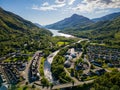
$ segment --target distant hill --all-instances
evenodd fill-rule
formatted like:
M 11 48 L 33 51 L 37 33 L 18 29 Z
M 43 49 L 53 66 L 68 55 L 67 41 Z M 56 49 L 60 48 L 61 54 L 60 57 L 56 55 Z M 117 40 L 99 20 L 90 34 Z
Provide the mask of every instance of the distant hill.
M 95 22 L 102 21 L 111 20 L 115 18 L 120 16 L 120 12 L 115 13 L 109 14 L 99 18 L 97 18 L 91 19 Z
M 0 51 L 1 49 L 0 53 L 0 57 L 1 56 L 9 52 L 12 52 L 16 50 L 16 48 L 23 48 L 24 43 L 30 43 L 34 41 L 34 40 L 38 40 L 42 39 L 39 37 L 46 36 L 50 36 L 51 34 L 51 32 L 47 30 L 38 28 L 38 27 L 31 22 L 26 20 L 15 14 L 4 10 L 1 7 L 0 9 Z
M 93 24 L 93 21 L 83 16 L 75 14 L 74 13 L 71 17 L 67 18 L 65 18 L 65 19 L 60 21 L 53 24 L 47 25 L 46 28 L 53 29 L 63 30 L 68 29 L 74 29 L 72 28 L 76 29 L 82 27 L 84 27 L 88 25 Z
M 43 28 L 43 26 L 37 23 L 33 23 L 40 28 Z
M 61 31 L 61 32 L 73 35 L 78 37 L 87 38 L 88 38 L 92 40 L 97 40 L 97 42 L 99 41 L 103 41 L 108 44 L 112 46 L 112 45 L 115 46 L 117 45 L 118 47 L 120 44 L 120 17 L 118 17 L 114 19 L 109 21 L 101 21 L 90 25 L 83 28 L 75 29 L 67 29 L 63 31 Z

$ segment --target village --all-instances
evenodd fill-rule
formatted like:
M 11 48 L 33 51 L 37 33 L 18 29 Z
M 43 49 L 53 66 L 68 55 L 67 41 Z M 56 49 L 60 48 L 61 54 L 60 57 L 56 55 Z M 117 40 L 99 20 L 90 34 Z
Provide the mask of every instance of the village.
M 102 46 L 91 45 L 87 47 L 87 53 L 89 61 L 95 65 L 102 67 L 103 63 L 103 61 L 110 67 L 114 67 L 112 66 L 116 67 L 120 67 L 120 50 L 116 49 L 109 48 Z
M 79 81 L 87 80 L 88 77 L 92 77 L 91 78 L 95 76 L 99 76 L 104 74 L 106 71 L 104 68 L 98 67 L 97 67 L 93 69 L 91 67 L 92 64 L 95 65 L 92 63 L 88 60 L 87 61 L 86 54 L 82 60 L 81 56 L 83 52 L 82 48 L 76 48 L 78 49 L 72 48 L 70 48 L 66 53 L 64 56 L 65 56 L 66 60 L 64 64 L 64 66 L 69 73 L 70 73 L 70 77 L 73 78 L 74 76 L 76 80 L 77 79 Z
M 2 83 L 4 87 L 2 88 L 7 88 L 4 90 L 8 90 L 6 89 L 11 87 L 11 85 L 15 85 L 21 82 L 33 82 L 37 80 L 39 80 L 40 77 L 38 69 L 39 67 L 39 61 L 41 54 L 41 52 L 36 52 L 31 61 L 28 61 L 27 58 L 24 58 L 24 60 L 20 60 L 7 62 L 2 59 L 2 61 L 0 63 L 0 83 Z M 20 58 L 22 56 L 26 57 L 29 55 L 25 54 L 15 53 L 14 54 L 10 54 L 9 57 L 10 58 Z M 6 58 L 8 58 L 7 56 Z
M 102 67 L 103 63 L 105 63 L 110 67 L 120 67 L 120 51 L 116 49 L 107 48 L 100 46 L 94 46 L 90 45 L 86 48 L 87 52 L 82 58 L 83 50 L 83 48 L 78 48 L 70 47 L 63 57 L 65 58 L 64 67 L 65 72 L 68 74 L 71 79 L 75 80 L 75 83 L 83 82 L 84 81 L 88 81 L 92 79 L 94 79 L 98 76 L 102 75 L 106 72 L 108 72 L 107 69 L 106 69 Z M 19 58 L 15 61 L 5 62 L 4 60 L 5 58 L 1 60 L 0 65 L 0 82 L 7 88 L 11 87 L 11 85 L 15 85 L 21 82 L 24 84 L 29 83 L 35 83 L 36 81 L 40 82 L 41 78 L 39 69 L 40 67 L 40 61 L 42 56 L 43 58 L 44 54 L 42 51 L 38 51 L 32 56 L 31 60 L 28 61 L 26 57 L 30 56 L 26 54 L 15 53 L 9 54 L 7 58 Z M 47 58 L 47 59 L 44 64 L 44 73 L 47 80 L 53 81 L 52 78 L 52 73 L 50 69 L 51 68 L 50 64 L 51 64 L 53 59 L 57 54 L 59 51 L 58 49 L 58 51 L 51 53 Z M 21 56 L 25 58 L 22 60 L 20 60 L 21 58 L 20 59 Z M 60 83 L 57 84 L 60 85 Z

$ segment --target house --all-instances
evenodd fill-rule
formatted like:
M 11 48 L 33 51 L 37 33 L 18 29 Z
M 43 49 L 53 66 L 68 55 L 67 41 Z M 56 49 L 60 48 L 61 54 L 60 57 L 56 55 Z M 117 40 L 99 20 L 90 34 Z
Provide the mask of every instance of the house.
M 64 64 L 64 67 L 68 68 L 71 67 L 71 62 L 67 60 L 66 60 Z
M 21 71 L 25 70 L 26 66 L 26 63 L 24 63 L 20 65 L 19 66 L 18 70 Z
M 73 59 L 71 55 L 67 55 L 65 56 L 66 60 L 72 60 Z
M 82 70 L 83 69 L 83 65 L 84 64 L 80 63 L 76 66 L 76 70 Z
M 4 85 L 4 83 L 0 88 L 0 90 L 8 90 L 8 85 Z
M 106 64 L 110 67 L 113 67 L 113 64 L 110 63 Z
M 71 53 L 72 58 L 76 58 L 77 54 L 76 56 L 76 53 L 72 54 Z
M 97 62 L 93 62 L 94 65 L 97 66 L 101 67 L 102 65 L 102 64 Z
M 106 72 L 105 69 L 99 69 L 95 71 L 95 74 L 100 75 L 102 75 Z

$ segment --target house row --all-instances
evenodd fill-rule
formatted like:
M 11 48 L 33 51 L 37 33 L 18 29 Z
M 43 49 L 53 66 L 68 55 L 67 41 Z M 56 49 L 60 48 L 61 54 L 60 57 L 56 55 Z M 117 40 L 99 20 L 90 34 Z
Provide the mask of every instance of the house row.
M 2 66 L 3 72 L 5 76 L 8 81 L 9 84 L 17 84 L 20 80 L 20 74 L 18 70 L 12 65 L 4 65 Z
M 6 79 L 4 74 L 3 73 L 2 66 L 0 64 L 0 83 L 6 83 L 7 84 L 8 83 Z
M 6 65 L 9 66 L 13 66 L 20 71 L 21 71 L 25 70 L 27 63 L 27 61 L 23 61 L 21 60 L 20 62 L 20 60 L 16 62 L 11 62 L 13 61 L 9 62 L 1 62 L 0 65 L 4 65 L 2 66 Z
M 39 65 L 38 67 L 39 64 L 39 61 L 40 55 L 36 55 L 33 59 L 31 65 L 30 64 L 29 77 L 29 81 L 32 82 L 38 80 L 39 80 L 40 76 L 38 69 Z

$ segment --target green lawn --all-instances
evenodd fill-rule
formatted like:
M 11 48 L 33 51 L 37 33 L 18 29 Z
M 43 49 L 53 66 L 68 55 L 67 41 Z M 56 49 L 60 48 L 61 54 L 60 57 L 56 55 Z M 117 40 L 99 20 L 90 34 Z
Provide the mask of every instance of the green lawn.
M 59 46 L 68 45 L 70 43 L 66 42 L 58 41 L 60 42 L 57 42 L 58 47 Z
M 106 68 L 111 71 L 116 70 L 114 69 L 118 69 L 114 67 L 113 68 L 111 67 Z
M 95 79 L 99 76 L 90 76 L 92 77 L 88 76 L 85 80 L 86 81 L 94 79 Z
M 45 59 L 46 58 L 42 57 L 40 63 L 40 70 L 39 68 L 40 72 L 40 76 L 44 77 L 44 63 Z
M 29 58 L 28 56 L 28 61 L 32 60 L 32 56 L 30 56 Z

